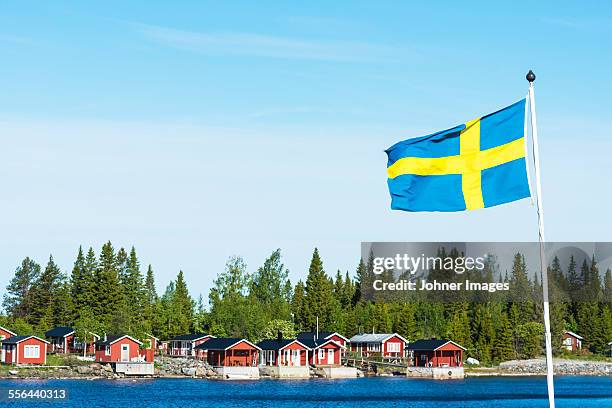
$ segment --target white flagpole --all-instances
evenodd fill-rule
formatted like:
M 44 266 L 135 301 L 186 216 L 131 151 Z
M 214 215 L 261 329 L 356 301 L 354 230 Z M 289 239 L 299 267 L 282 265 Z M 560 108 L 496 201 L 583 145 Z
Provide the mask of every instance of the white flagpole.
M 555 408 L 554 387 L 554 376 L 552 354 L 552 347 L 550 323 L 547 264 L 545 256 L 545 252 L 544 217 L 542 204 L 541 181 L 539 159 L 539 152 L 537 132 L 537 126 L 534 90 L 533 82 L 535 81 L 535 74 L 530 70 L 526 77 L 529 82 L 529 91 L 530 113 L 532 133 L 533 155 L 536 184 L 536 199 L 538 219 L 539 233 L 540 256 L 542 277 L 543 302 L 544 314 L 546 356 L 547 378 L 548 395 L 550 408 Z

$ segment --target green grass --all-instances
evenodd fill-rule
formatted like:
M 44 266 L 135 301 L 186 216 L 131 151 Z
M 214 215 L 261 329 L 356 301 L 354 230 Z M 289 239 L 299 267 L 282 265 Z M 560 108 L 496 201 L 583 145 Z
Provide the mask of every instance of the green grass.
M 559 358 L 574 360 L 593 361 L 612 362 L 612 357 L 607 357 L 603 355 L 598 354 L 586 353 L 582 354 L 575 353 L 565 352 L 554 357 Z
M 78 360 L 76 355 L 51 354 L 47 355 L 46 366 L 73 366 L 88 365 L 92 362 Z

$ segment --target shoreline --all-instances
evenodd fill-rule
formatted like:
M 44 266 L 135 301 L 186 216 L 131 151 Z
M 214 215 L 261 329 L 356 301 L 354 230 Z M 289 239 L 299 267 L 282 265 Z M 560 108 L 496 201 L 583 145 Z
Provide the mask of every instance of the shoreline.
M 214 380 L 219 378 L 207 374 L 209 370 L 197 370 L 192 367 L 179 366 L 178 371 L 170 372 L 156 366 L 156 374 L 149 376 L 127 376 L 114 373 L 108 365 L 95 364 L 85 366 L 37 368 L 33 367 L 26 368 L 12 367 L 7 372 L 0 375 L 0 380 L 99 380 L 144 380 L 167 379 L 193 379 Z M 544 359 L 533 359 L 529 360 L 514 360 L 505 362 L 496 367 L 465 367 L 465 378 L 494 377 L 534 377 L 546 375 Z M 555 376 L 569 376 L 608 377 L 612 376 L 612 362 L 565 359 L 554 359 Z M 366 375 L 365 377 L 410 377 L 401 374 L 401 371 L 395 371 L 395 375 L 383 372 L 373 375 Z M 260 379 L 268 379 L 266 376 Z

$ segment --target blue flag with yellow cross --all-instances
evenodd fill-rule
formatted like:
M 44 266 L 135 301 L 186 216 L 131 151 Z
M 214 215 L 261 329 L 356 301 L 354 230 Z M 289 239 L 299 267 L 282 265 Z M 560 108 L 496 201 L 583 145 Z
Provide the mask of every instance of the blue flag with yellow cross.
M 390 208 L 407 211 L 442 211 L 446 212 L 478 209 L 502 204 L 529 197 L 530 193 L 526 164 L 525 131 L 525 99 L 501 110 L 447 130 L 399 142 L 386 150 L 388 157 L 388 185 L 392 200 Z

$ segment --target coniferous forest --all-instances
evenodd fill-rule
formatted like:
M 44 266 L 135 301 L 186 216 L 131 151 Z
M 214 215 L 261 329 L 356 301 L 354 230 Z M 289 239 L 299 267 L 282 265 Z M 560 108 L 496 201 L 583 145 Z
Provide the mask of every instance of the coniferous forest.
M 138 338 L 150 333 L 163 340 L 180 334 L 204 332 L 219 336 L 243 337 L 253 340 L 275 337 L 279 330 L 287 337 L 294 336 L 297 331 L 314 329 L 337 331 L 348 337 L 360 332 L 397 332 L 411 341 L 422 338 L 450 338 L 468 349 L 466 354 L 487 365 L 518 358 L 531 358 L 542 354 L 543 338 L 541 287 L 537 279 L 529 280 L 522 254 L 516 254 L 512 268 L 504 278 L 514 292 L 529 295 L 522 301 L 508 300 L 498 293 L 477 301 L 430 302 L 425 299 L 389 299 L 365 300 L 361 293 L 372 281 L 371 260 L 359 261 L 354 272 L 326 273 L 319 251 L 314 249 L 305 280 L 291 284 L 279 250 L 272 252 L 262 266 L 249 269 L 241 257 L 232 257 L 217 275 L 207 299 L 190 293 L 182 271 L 158 294 L 152 265 L 141 266 L 135 249 L 114 248 L 110 241 L 99 250 L 79 248 L 71 272 L 62 272 L 51 255 L 43 265 L 28 257 L 17 266 L 3 300 L 4 315 L 0 316 L 0 324 L 20 334 L 41 334 L 54 326 L 69 325 L 75 328 L 78 336 L 88 332 L 115 334 L 126 333 Z M 612 340 L 612 273 L 608 269 L 602 277 L 594 260 L 579 265 L 573 260 L 565 267 L 555 258 L 548 271 L 551 282 L 551 317 L 553 345 L 560 354 L 563 330 L 570 330 L 584 336 L 583 353 L 605 354 L 609 348 L 606 344 Z M 582 293 L 582 301 L 574 301 L 563 293 Z

